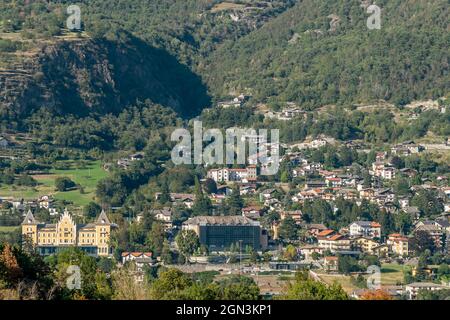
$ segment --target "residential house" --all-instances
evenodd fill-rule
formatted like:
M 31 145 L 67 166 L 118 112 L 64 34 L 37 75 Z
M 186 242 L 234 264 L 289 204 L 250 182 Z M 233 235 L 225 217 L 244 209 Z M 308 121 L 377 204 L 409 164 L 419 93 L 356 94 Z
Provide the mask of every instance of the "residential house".
M 405 198 L 398 198 L 398 202 L 400 206 L 401 209 L 403 209 L 407 207 L 408 207 L 410 202 L 408 197 L 403 197 Z
M 258 220 L 261 216 L 262 210 L 260 207 L 254 206 L 247 206 L 249 207 L 242 208 L 242 214 L 243 216 L 253 220 Z
M 359 190 L 359 196 L 361 199 L 365 199 L 370 201 L 374 200 L 376 192 L 375 191 L 373 188 L 364 188 Z
M 131 261 L 135 261 L 138 259 L 151 259 L 152 257 L 152 252 L 124 252 L 121 254 L 122 258 L 122 264 L 124 264 L 127 262 Z
M 217 182 L 253 182 L 257 180 L 257 166 L 251 165 L 244 169 L 231 169 L 227 168 L 215 169 L 208 170 L 207 177 Z
M 376 162 L 384 162 L 382 161 L 386 160 L 387 154 L 387 152 L 377 152 L 376 155 Z
M 299 248 L 299 252 L 304 258 L 304 259 L 308 261 L 313 260 L 313 254 L 322 255 L 323 255 L 324 251 L 324 249 L 316 245 L 307 245 Z
M 409 141 L 392 147 L 391 149 L 391 153 L 395 155 L 402 156 L 408 156 L 412 154 L 416 154 L 422 152 L 424 149 L 424 147 L 420 145 L 416 144 L 412 141 Z
M 316 173 L 317 172 L 308 165 L 305 165 L 300 167 L 295 168 L 292 170 L 292 174 L 294 178 L 308 176 L 306 175 L 311 175 Z
M 232 194 L 232 188 L 228 186 L 224 185 L 225 186 L 218 186 L 217 189 L 216 195 L 221 195 L 228 196 Z
M 358 193 L 356 190 L 352 189 L 338 189 L 336 193 L 336 197 L 338 198 L 340 197 L 346 200 L 354 200 L 358 199 Z
M 349 230 L 350 236 L 354 237 L 363 236 L 373 238 L 380 238 L 381 234 L 381 226 L 379 223 L 371 221 L 355 221 L 349 226 Z
M 351 240 L 346 236 L 342 235 L 338 233 L 333 230 L 326 230 L 321 232 L 317 235 L 318 245 L 321 249 L 328 250 L 331 252 L 344 251 L 349 251 L 351 248 Z
M 374 162 L 372 165 L 372 175 L 383 178 L 383 179 L 390 180 L 394 179 L 396 176 L 396 170 L 394 167 L 390 166 L 386 166 L 385 163 L 381 162 Z
M 270 210 L 274 210 L 277 211 L 281 209 L 282 205 L 282 204 L 279 200 L 275 198 L 270 198 L 272 199 L 264 200 L 264 206 L 268 207 Z
M 138 153 L 136 153 L 129 156 L 131 157 L 129 157 L 131 161 L 136 161 L 145 159 L 144 158 L 144 156 L 145 154 L 141 152 Z
M 390 249 L 390 251 L 399 256 L 403 257 L 407 257 L 409 254 L 409 239 L 406 237 L 402 235 L 397 233 L 398 234 L 391 234 L 388 236 L 387 243 Z
M 53 207 L 54 200 L 52 196 L 46 195 L 44 195 L 38 199 L 38 202 L 39 208 L 44 208 L 48 210 Z
M 372 163 L 372 171 L 370 173 L 375 176 L 381 176 L 381 173 L 385 167 L 385 163 L 384 162 L 380 162 L 376 161 L 377 162 Z
M 381 244 L 377 246 L 372 248 L 372 253 L 375 255 L 379 257 L 385 257 L 388 255 L 389 251 L 389 246 L 386 244 Z
M 326 185 L 329 187 L 341 187 L 343 184 L 343 180 L 341 178 L 337 177 L 326 177 L 325 180 Z
M 441 218 L 437 218 L 434 222 L 434 224 L 440 228 L 443 231 L 447 233 L 450 233 L 450 222 L 447 218 L 443 217 L 439 217 Z
M 257 185 L 253 183 L 249 183 L 245 184 L 245 183 L 240 186 L 240 194 L 244 196 L 247 195 L 251 195 L 255 194 L 257 187 Z
M 218 102 L 218 107 L 226 108 L 235 107 L 233 108 L 238 108 L 242 106 L 248 99 L 249 97 L 243 94 L 240 95 L 236 97 L 231 100 L 223 101 Z
M 442 248 L 444 244 L 444 232 L 440 226 L 435 224 L 435 222 L 431 221 L 421 221 L 416 224 L 414 232 L 415 233 L 422 231 L 426 232 L 433 240 L 437 248 Z
M 393 202 L 395 199 L 395 193 L 390 190 L 392 189 L 388 188 L 384 188 L 380 189 L 376 189 L 374 198 L 371 200 L 381 205 L 388 202 Z
M 117 165 L 122 168 L 124 169 L 128 169 L 133 162 L 136 161 L 144 159 L 144 153 L 140 152 L 131 155 L 125 158 L 121 158 L 117 160 Z
M 296 210 L 292 211 L 282 211 L 280 215 L 281 220 L 283 220 L 288 217 L 291 217 L 298 225 L 302 220 L 302 216 L 303 214 L 301 210 Z
M 192 208 L 193 205 L 195 200 L 195 196 L 194 194 L 174 193 L 170 193 L 171 201 L 177 205 L 183 205 L 187 207 L 188 208 Z M 162 193 L 155 193 L 155 198 L 157 201 L 160 197 Z
M 395 179 L 396 175 L 396 169 L 393 167 L 389 166 L 384 168 L 381 173 L 381 177 L 384 179 L 389 180 Z
M 353 249 L 362 251 L 363 252 L 372 254 L 374 249 L 380 245 L 378 242 L 371 238 L 361 236 L 354 239 L 352 239 L 352 245 Z
M 328 229 L 324 224 L 308 224 L 307 226 L 307 230 L 310 235 L 315 237 L 321 232 Z
M 298 202 L 306 200 L 311 200 L 315 199 L 320 198 L 323 193 L 324 192 L 320 189 L 315 189 L 311 190 L 308 190 L 299 192 L 297 195 L 292 197 L 292 200 Z
M 295 108 L 295 107 L 293 108 L 288 108 L 283 110 L 278 118 L 280 120 L 289 120 L 296 117 L 301 116 L 302 116 L 306 113 L 304 111 L 299 108 Z
M 271 199 L 275 196 L 276 192 L 277 192 L 276 189 L 270 188 L 272 189 L 267 189 L 259 193 L 260 197 L 260 201 L 263 201 Z
M 438 284 L 427 282 L 418 282 L 414 283 L 410 283 L 405 286 L 405 291 L 408 296 L 410 300 L 412 300 L 416 298 L 420 290 L 437 291 L 437 290 L 450 289 L 450 287 Z
M 150 212 L 155 218 L 157 220 L 163 223 L 166 231 L 172 230 L 173 226 L 173 213 L 171 208 L 167 207 L 164 208 L 151 210 Z
M 134 273 L 134 277 L 136 282 L 143 282 L 145 278 L 145 268 L 154 265 L 154 260 L 152 257 L 152 252 L 122 252 L 122 265 L 128 262 L 132 262 L 136 265 L 136 269 Z

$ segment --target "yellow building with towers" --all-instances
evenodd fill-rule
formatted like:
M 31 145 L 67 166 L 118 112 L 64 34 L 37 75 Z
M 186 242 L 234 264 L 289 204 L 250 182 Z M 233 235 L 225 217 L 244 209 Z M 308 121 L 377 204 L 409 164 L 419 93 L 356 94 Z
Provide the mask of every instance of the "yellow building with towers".
M 72 247 L 77 247 L 89 254 L 93 256 L 110 256 L 112 253 L 112 248 L 110 244 L 110 237 L 112 229 L 117 226 L 110 222 L 105 212 L 102 211 L 95 223 L 81 224 L 76 224 L 69 212 L 66 209 L 56 224 L 49 224 L 40 222 L 36 220 L 31 211 L 28 212 L 22 224 L 22 237 L 25 243 L 27 241 L 33 245 L 41 255 L 50 255 L 56 253 L 63 248 Z

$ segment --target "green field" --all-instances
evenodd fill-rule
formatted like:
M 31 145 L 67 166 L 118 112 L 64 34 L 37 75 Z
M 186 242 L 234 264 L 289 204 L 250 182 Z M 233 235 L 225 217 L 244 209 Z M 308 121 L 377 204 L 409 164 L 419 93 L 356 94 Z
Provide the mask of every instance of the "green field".
M 405 269 L 410 267 L 402 265 L 396 264 L 383 264 L 381 270 L 381 279 L 382 285 L 395 285 L 398 283 L 403 283 L 404 280 L 403 271 Z
M 15 226 L 0 226 L 0 233 L 12 232 L 21 227 Z
M 101 162 L 97 161 L 88 162 L 85 167 L 77 167 L 76 162 L 70 161 L 65 162 L 69 169 L 54 169 L 50 170 L 49 174 L 43 175 L 36 175 L 32 177 L 38 181 L 39 185 L 35 187 L 3 186 L 0 187 L 0 196 L 5 197 L 9 197 L 29 199 L 36 199 L 41 196 L 46 195 L 53 195 L 55 199 L 73 202 L 74 206 L 80 207 L 85 205 L 95 199 L 95 189 L 98 181 L 106 177 L 107 176 L 107 172 L 103 170 Z M 76 183 L 81 185 L 84 189 L 83 195 L 79 190 L 75 190 L 64 192 L 59 192 L 55 190 L 55 180 L 59 177 L 68 177 Z

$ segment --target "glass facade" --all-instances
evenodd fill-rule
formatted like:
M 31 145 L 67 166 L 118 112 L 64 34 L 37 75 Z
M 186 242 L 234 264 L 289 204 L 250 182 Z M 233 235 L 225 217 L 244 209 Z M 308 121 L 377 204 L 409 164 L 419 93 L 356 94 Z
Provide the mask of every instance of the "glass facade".
M 229 249 L 232 244 L 236 245 L 241 241 L 242 250 L 245 250 L 245 246 L 250 246 L 256 250 L 260 249 L 260 226 L 234 225 L 206 225 L 204 226 L 200 226 L 200 244 L 207 246 L 211 249 L 221 250 L 225 249 Z
M 69 246 L 63 246 L 59 247 L 55 246 L 39 246 L 37 247 L 39 255 L 44 255 L 44 256 L 48 255 L 52 255 L 57 253 L 65 249 L 71 247 Z M 96 256 L 97 254 L 97 247 L 87 247 L 79 246 L 81 247 L 76 247 L 90 255 Z

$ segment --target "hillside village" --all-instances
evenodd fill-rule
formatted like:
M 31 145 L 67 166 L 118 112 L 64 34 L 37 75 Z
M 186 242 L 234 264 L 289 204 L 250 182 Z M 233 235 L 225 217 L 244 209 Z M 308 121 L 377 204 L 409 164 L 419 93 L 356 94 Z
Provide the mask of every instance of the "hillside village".
M 322 134 L 300 143 L 266 143 L 267 150 L 281 149 L 280 166 L 282 171 L 280 178 L 270 179 L 260 174 L 261 167 L 255 157 L 249 156 L 247 165 L 238 167 L 220 167 L 206 168 L 193 193 L 176 193 L 161 189 L 151 198 L 155 203 L 149 213 L 162 226 L 171 251 L 178 252 L 180 248 L 176 241 L 177 234 L 192 229 L 198 238 L 199 246 L 188 257 L 190 265 L 173 266 L 189 272 L 215 271 L 221 273 L 243 273 L 252 276 L 261 273 L 294 273 L 300 270 L 308 270 L 317 280 L 325 283 L 334 277 L 347 282 L 347 294 L 357 299 L 369 291 L 364 281 L 370 274 L 366 269 L 371 265 L 379 266 L 381 271 L 381 290 L 393 298 L 415 299 L 419 292 L 449 289 L 447 266 L 450 243 L 450 191 L 448 171 L 424 175 L 422 165 L 409 160 L 434 152 L 422 144 L 409 141 L 386 146 L 384 151 L 374 151 L 363 141 L 340 141 Z M 29 199 L 1 196 L 2 218 L 8 215 L 24 217 L 35 212 L 42 218 L 54 221 L 69 213 L 61 205 L 69 205 L 74 211 L 76 220 L 80 220 L 84 214 L 68 203 L 56 199 L 53 192 L 34 199 Z M 145 266 L 167 265 L 166 259 L 151 251 L 122 251 L 118 264 L 134 261 L 138 265 L 137 281 L 143 281 Z M 344 150 L 347 154 L 338 153 L 340 157 L 366 154 L 365 165 L 353 163 L 334 169 L 329 160 L 324 158 L 324 152 L 330 146 Z M 105 164 L 102 169 L 112 172 L 116 170 L 131 171 L 137 164 L 146 162 L 146 152 L 138 152 Z M 115 217 L 119 212 L 131 223 L 142 224 L 147 218 L 145 213 L 139 213 L 134 217 L 129 217 L 124 208 L 109 208 Z M 280 294 L 283 285 L 268 286 L 260 282 L 262 293 L 270 296 Z M 399 270 L 395 280 L 383 281 L 383 270 L 389 270 L 390 265 Z M 5 136 L 2 149 L 15 149 Z M 293 110 L 280 113 L 281 121 Z M 117 251 L 111 247 L 108 251 L 111 258 Z M 218 108 L 226 109 L 230 107 L 219 103 Z M 303 117 L 303 113 L 296 113 L 291 117 Z M 241 104 L 232 108 L 246 108 Z M 54 252 L 48 248 L 41 252 Z

